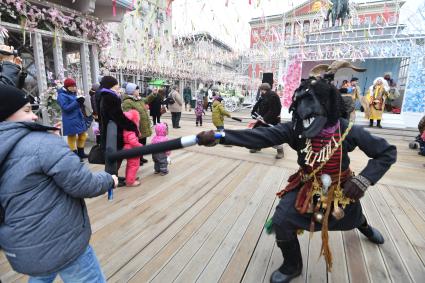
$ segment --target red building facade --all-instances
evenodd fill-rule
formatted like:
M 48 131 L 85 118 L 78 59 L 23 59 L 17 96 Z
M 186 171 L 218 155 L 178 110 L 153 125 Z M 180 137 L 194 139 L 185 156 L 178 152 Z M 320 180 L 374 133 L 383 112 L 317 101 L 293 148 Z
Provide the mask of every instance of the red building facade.
M 308 1 L 283 14 L 259 18 L 255 18 L 250 21 L 251 28 L 250 45 L 251 50 L 268 50 L 268 52 L 291 45 L 298 44 L 302 45 L 306 40 L 309 34 L 329 31 L 329 21 L 325 20 L 328 8 L 325 1 L 316 1 Z M 397 24 L 399 16 L 399 10 L 406 1 L 387 0 L 364 3 L 356 3 L 350 8 L 351 19 L 345 22 L 343 28 L 358 28 L 366 30 L 372 27 L 384 26 Z M 264 61 L 260 60 L 251 60 L 247 66 L 248 75 L 251 81 L 261 79 L 263 72 L 273 72 L 276 77 L 279 67 L 280 60 L 273 59 Z

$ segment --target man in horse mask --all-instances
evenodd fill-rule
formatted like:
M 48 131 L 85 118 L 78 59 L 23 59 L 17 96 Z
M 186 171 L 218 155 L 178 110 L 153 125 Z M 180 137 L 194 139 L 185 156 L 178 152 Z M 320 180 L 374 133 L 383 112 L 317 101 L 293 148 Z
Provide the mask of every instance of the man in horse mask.
M 328 242 L 328 230 L 350 230 L 356 228 L 371 241 L 376 244 L 382 244 L 384 239 L 380 232 L 369 225 L 363 213 L 360 201 L 369 186 L 376 184 L 396 160 L 396 148 L 383 139 L 372 135 L 362 127 L 355 126 L 342 117 L 346 115 L 342 99 L 336 88 L 331 83 L 339 68 L 348 68 L 361 71 L 347 62 L 335 62 L 331 65 L 320 65 L 313 69 L 309 79 L 304 80 L 294 94 L 290 111 L 292 111 L 292 121 L 267 128 L 266 127 L 244 130 L 226 130 L 223 137 L 219 140 L 214 139 L 214 131 L 198 133 L 199 145 L 211 146 L 218 143 L 249 148 L 268 147 L 284 143 L 288 143 L 291 148 L 297 151 L 299 170 L 288 179 L 288 185 L 277 194 L 281 199 L 271 220 L 266 223 L 266 227 L 275 232 L 277 244 L 283 253 L 284 261 L 280 268 L 272 274 L 270 281 L 274 283 L 290 282 L 293 278 L 299 276 L 302 270 L 302 259 L 297 234 L 300 230 L 321 231 L 322 241 L 321 253 L 325 258 L 328 271 L 332 269 L 332 255 Z M 350 169 L 349 152 L 353 151 L 357 146 L 370 158 L 365 168 L 356 177 Z M 319 74 L 324 71 L 325 75 Z

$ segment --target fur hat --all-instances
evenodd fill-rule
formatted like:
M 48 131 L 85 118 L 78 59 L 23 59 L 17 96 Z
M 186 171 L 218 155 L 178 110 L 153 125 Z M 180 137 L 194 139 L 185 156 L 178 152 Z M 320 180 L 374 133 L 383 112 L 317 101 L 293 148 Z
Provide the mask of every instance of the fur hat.
M 66 88 L 76 86 L 76 82 L 75 80 L 71 78 L 66 78 L 68 79 L 65 79 L 64 83 L 64 87 Z
M 117 79 L 111 76 L 104 76 L 101 80 L 100 84 L 102 88 L 110 89 L 116 85 L 118 85 L 118 83 Z
M 262 83 L 260 86 L 260 90 L 267 90 L 265 91 L 271 90 L 271 87 L 269 83 Z
M 25 93 L 19 89 L 8 85 L 0 85 L 0 122 L 2 122 L 28 103 L 30 103 Z

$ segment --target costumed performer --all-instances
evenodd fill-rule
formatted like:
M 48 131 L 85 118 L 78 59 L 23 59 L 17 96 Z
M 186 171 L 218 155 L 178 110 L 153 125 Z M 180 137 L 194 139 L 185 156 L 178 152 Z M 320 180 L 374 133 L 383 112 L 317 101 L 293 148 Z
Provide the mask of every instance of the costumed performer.
M 297 234 L 299 230 L 321 231 L 322 241 L 321 254 L 325 257 L 327 269 L 331 271 L 333 259 L 328 242 L 328 230 L 344 231 L 356 228 L 372 242 L 376 244 L 384 244 L 384 238 L 378 230 L 369 225 L 362 211 L 360 199 L 369 187 L 377 183 L 396 160 L 397 151 L 395 146 L 391 145 L 384 139 L 372 135 L 362 127 L 354 125 L 341 117 L 346 115 L 341 97 L 336 88 L 331 83 L 338 68 L 328 67 L 323 79 L 312 71 L 311 77 L 303 81 L 294 94 L 290 110 L 293 114 L 291 122 L 281 123 L 273 127 L 261 127 L 243 130 L 226 130 L 220 140 L 215 140 L 213 131 L 199 133 L 197 137 L 200 145 L 212 146 L 218 143 L 249 148 L 267 147 L 288 143 L 290 147 L 297 151 L 300 169 L 288 179 L 289 184 L 277 194 L 281 199 L 272 218 L 270 227 L 275 231 L 277 244 L 283 255 L 284 261 L 280 268 L 272 273 L 270 282 L 275 283 L 289 282 L 302 273 L 302 257 Z M 357 146 L 370 158 L 366 167 L 356 176 L 350 169 L 350 161 L 348 153 L 353 151 Z

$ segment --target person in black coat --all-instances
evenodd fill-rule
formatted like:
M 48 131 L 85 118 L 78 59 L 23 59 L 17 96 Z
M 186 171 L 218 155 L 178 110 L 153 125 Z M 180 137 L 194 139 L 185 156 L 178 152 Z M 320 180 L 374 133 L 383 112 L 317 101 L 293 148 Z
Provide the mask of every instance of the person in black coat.
M 103 150 L 106 148 L 107 127 L 109 121 L 114 121 L 117 125 L 117 149 L 119 150 L 123 148 L 123 130 L 134 131 L 138 137 L 139 133 L 136 125 L 124 115 L 121 106 L 121 100 L 118 94 L 119 87 L 118 82 L 114 77 L 110 76 L 104 76 L 101 81 L 99 90 L 100 96 L 100 103 L 98 106 L 100 110 L 99 120 L 100 124 L 101 134 L 101 139 L 100 143 Z
M 271 90 L 271 87 L 269 83 L 262 83 L 259 89 L 260 91 L 260 97 L 257 102 L 254 106 L 251 113 L 253 117 L 261 116 L 263 119 L 263 121 L 259 121 L 255 124 L 254 128 L 259 127 L 268 126 L 264 124 L 276 125 L 280 122 L 281 104 L 279 96 L 275 92 Z M 284 155 L 283 147 L 281 145 L 273 147 L 278 150 L 277 151 L 276 159 L 281 159 Z M 260 149 L 251 149 L 250 152 L 253 153 L 260 151 Z
M 150 116 L 152 116 L 153 121 L 153 125 L 155 125 L 160 122 L 161 111 L 161 107 L 163 102 L 164 96 L 164 90 L 162 89 L 154 89 L 153 91 L 154 99 L 149 103 L 150 111 Z
M 9 85 L 21 89 L 24 85 L 27 74 L 24 72 L 22 72 L 22 60 L 17 54 L 16 50 L 14 50 L 13 46 L 0 45 L 0 85 Z

